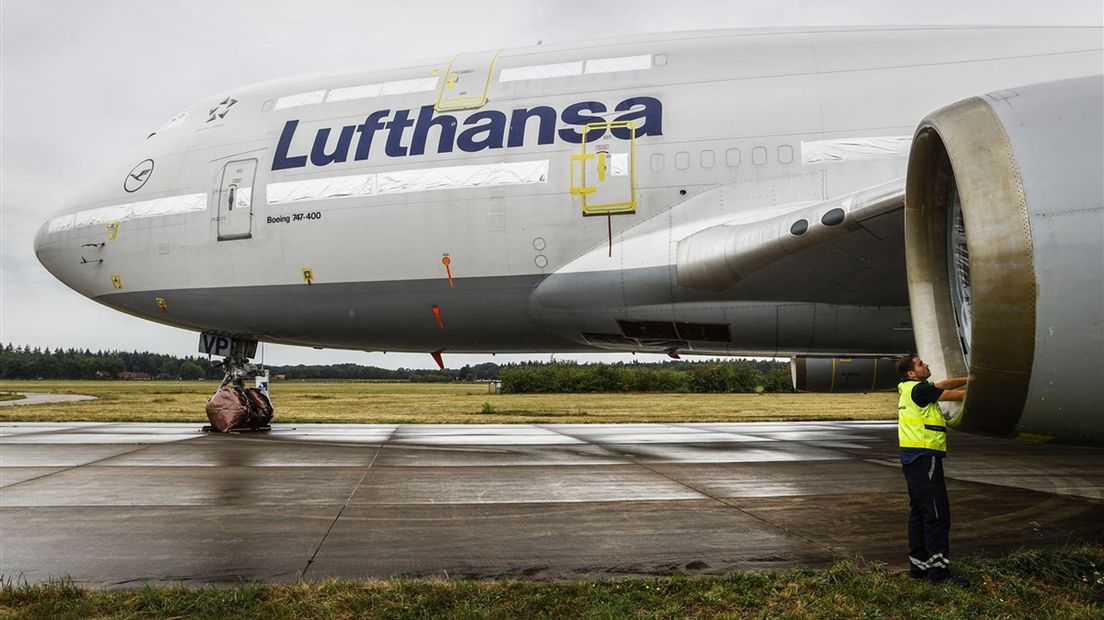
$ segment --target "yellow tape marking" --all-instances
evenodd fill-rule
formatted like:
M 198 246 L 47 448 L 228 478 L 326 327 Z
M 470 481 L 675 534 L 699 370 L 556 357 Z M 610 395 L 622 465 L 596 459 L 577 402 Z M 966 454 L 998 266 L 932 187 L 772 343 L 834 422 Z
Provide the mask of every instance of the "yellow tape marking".
M 635 157 L 636 121 L 604 121 L 586 124 L 582 129 L 581 154 L 571 156 L 569 177 L 571 182 L 570 193 L 581 197 L 583 216 L 598 215 L 627 214 L 635 213 L 637 205 L 636 193 L 637 189 Z M 629 142 L 629 200 L 600 204 L 588 204 L 587 195 L 595 192 L 597 188 L 586 184 L 586 175 L 585 164 L 587 160 L 598 158 L 597 166 L 598 182 L 605 181 L 607 167 L 606 162 L 607 153 L 587 153 L 587 132 L 599 129 L 603 130 L 628 129 L 630 133 Z M 577 186 L 575 179 L 575 162 L 580 162 L 580 180 Z

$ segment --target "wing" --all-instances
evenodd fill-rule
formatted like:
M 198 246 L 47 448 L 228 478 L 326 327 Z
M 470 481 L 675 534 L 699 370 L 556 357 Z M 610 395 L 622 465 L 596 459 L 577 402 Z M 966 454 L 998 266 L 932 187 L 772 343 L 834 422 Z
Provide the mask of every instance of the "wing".
M 682 287 L 714 291 L 733 289 L 741 299 L 797 300 L 848 304 L 907 305 L 907 293 L 903 232 L 904 179 L 901 178 L 823 202 L 787 211 L 760 221 L 712 226 L 681 239 L 677 249 L 677 282 Z

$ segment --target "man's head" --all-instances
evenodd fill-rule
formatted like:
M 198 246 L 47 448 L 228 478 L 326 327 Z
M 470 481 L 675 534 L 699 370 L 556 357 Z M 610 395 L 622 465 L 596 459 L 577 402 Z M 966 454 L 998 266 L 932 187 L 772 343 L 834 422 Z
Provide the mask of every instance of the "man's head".
M 930 368 L 916 354 L 908 354 L 897 359 L 896 368 L 900 380 L 905 381 L 924 381 L 931 377 L 931 373 Z

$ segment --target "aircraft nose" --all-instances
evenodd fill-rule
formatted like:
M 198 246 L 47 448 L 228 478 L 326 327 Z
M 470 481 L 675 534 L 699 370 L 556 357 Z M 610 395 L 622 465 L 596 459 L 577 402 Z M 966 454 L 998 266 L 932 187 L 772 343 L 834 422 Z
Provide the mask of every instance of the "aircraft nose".
M 50 229 L 52 217 L 44 221 L 38 229 L 35 235 L 33 245 L 36 257 L 43 267 L 62 282 L 66 282 L 66 278 L 60 269 L 61 263 L 58 253 L 56 235 Z
M 40 225 L 35 235 L 33 245 L 36 257 L 46 270 L 67 286 L 85 295 L 89 295 L 92 272 L 80 272 L 81 267 L 92 261 L 101 263 L 99 256 L 93 256 L 91 250 L 96 249 L 91 247 L 81 247 L 84 240 L 76 238 L 71 232 L 67 233 L 61 224 L 67 215 L 64 211 L 54 214 Z M 81 254 L 89 254 L 87 258 Z

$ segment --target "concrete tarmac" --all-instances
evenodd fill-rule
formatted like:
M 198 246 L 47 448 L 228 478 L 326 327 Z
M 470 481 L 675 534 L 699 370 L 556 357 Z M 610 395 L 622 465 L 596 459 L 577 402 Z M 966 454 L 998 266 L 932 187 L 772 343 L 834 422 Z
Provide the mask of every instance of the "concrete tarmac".
M 15 400 L 0 401 L 0 406 L 12 406 L 67 402 L 74 402 L 90 400 L 97 400 L 96 396 L 65 394 L 43 393 L 19 392 L 23 398 Z
M 895 424 L 880 422 L 589 425 L 276 425 L 268 435 L 212 435 L 198 432 L 199 424 L 16 423 L 0 425 L 0 575 L 35 582 L 67 575 L 80 583 L 120 588 L 144 582 L 197 584 L 402 576 L 568 578 L 713 573 L 735 570 L 827 565 L 839 559 L 859 557 L 905 569 L 907 492 L 897 459 Z M 1104 540 L 1104 449 L 1017 443 L 952 432 L 946 468 L 953 515 L 952 556 Z

